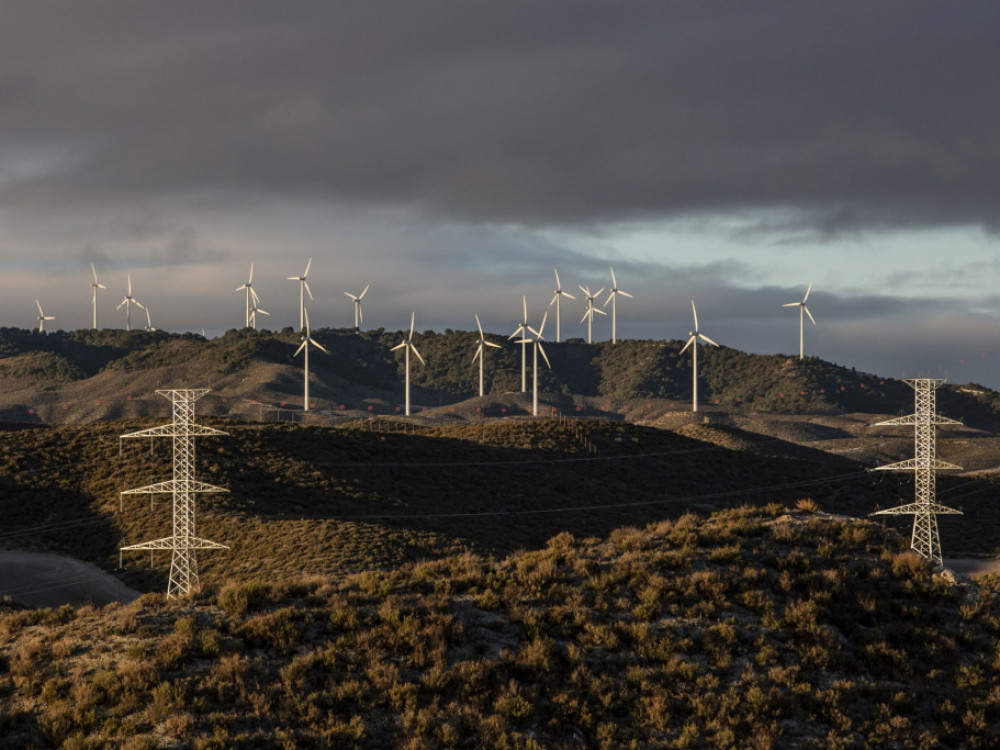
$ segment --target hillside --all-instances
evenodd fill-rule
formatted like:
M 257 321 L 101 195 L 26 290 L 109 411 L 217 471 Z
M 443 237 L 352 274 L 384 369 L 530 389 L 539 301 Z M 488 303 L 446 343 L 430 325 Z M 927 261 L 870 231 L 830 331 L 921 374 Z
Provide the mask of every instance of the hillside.
M 949 584 L 874 524 L 771 506 L 764 509 L 736 508 L 706 518 L 688 514 L 643 528 L 621 528 L 602 540 L 560 533 L 543 546 L 492 562 L 471 554 L 347 576 L 313 576 L 276 584 L 266 579 L 222 586 L 181 607 L 152 594 L 124 607 L 10 611 L 0 616 L 1 696 L 0 735 L 7 746 L 120 744 L 125 748 L 286 746 L 447 747 L 485 744 L 497 747 L 719 747 L 996 746 L 1000 716 L 995 644 L 1000 636 L 1000 598 L 987 587 Z
M 701 512 L 747 504 L 792 503 L 806 496 L 827 511 L 859 517 L 912 496 L 912 481 L 889 474 L 872 474 L 854 460 L 725 427 L 693 424 L 678 432 L 612 421 L 551 419 L 424 427 L 391 422 L 362 422 L 336 427 L 213 422 L 231 435 L 198 441 L 199 479 L 229 488 L 229 493 L 199 497 L 198 534 L 231 546 L 231 551 L 202 554 L 202 578 L 211 585 L 262 577 L 272 580 L 393 566 L 470 551 L 490 558 L 541 545 L 564 530 L 581 537 L 602 536 L 623 525 L 642 526 L 694 510 Z M 63 553 L 115 571 L 119 547 L 167 535 L 171 523 L 169 497 L 119 497 L 118 492 L 168 478 L 172 469 L 169 440 L 120 442 L 118 436 L 155 422 L 8 428 L 0 445 L 0 506 L 4 520 L 0 541 L 10 548 Z M 998 488 L 989 477 L 941 477 L 939 499 L 965 509 L 968 515 L 941 519 L 943 546 L 950 555 L 995 554 L 1000 533 Z M 133 552 L 119 576 L 141 592 L 165 589 L 168 559 L 161 554 L 152 570 L 148 558 Z M 902 517 L 887 524 L 904 530 L 910 520 Z
M 283 404 L 290 414 L 301 410 L 302 362 L 292 357 L 300 338 L 289 327 L 280 332 L 233 330 L 211 341 L 193 334 L 113 330 L 39 333 L 7 328 L 0 329 L 0 418 L 10 421 L 81 422 L 158 413 L 152 393 L 157 387 L 211 387 L 217 395 L 212 413 L 253 415 L 279 419 Z M 819 414 L 898 414 L 912 410 L 912 391 L 904 384 L 812 358 L 754 355 L 723 347 L 705 350 L 700 357 L 701 397 L 704 408 L 734 413 Z M 687 407 L 690 399 L 690 362 L 679 341 L 627 341 L 589 345 L 578 340 L 545 344 L 553 368 L 540 370 L 540 385 L 548 408 L 614 412 L 632 419 L 644 411 Z M 313 334 L 330 352 L 311 357 L 312 397 L 319 411 L 390 414 L 402 400 L 402 356 L 389 350 L 404 336 L 399 332 L 321 329 Z M 468 415 L 489 405 L 476 402 L 478 369 L 471 364 L 476 334 L 452 331 L 415 334 L 415 342 L 428 364 L 411 368 L 415 403 L 434 409 L 466 404 L 455 413 Z M 981 387 L 947 386 L 939 394 L 940 410 L 975 427 L 996 431 L 1000 426 L 1000 395 Z M 501 337 L 489 336 L 504 348 L 487 352 L 486 385 L 490 400 L 500 400 L 495 416 L 513 405 L 508 395 L 520 391 L 520 347 Z

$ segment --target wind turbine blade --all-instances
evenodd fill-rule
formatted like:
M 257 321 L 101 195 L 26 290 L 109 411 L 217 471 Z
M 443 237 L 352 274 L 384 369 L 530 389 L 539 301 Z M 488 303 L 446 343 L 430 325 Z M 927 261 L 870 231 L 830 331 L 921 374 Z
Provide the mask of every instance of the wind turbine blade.
M 310 268 L 311 268 L 312 258 L 309 258 L 307 265 L 303 274 L 302 275 L 302 280 L 304 281 L 308 275 Z
M 236 288 L 234 291 L 237 292 L 244 290 L 248 288 L 246 284 L 245 284 Z
M 44 316 L 44 314 L 41 306 L 39 301 L 35 298 L 36 305 L 38 309 L 39 313 L 40 316 Z
M 509 339 L 512 339 L 518 335 L 523 333 L 524 329 L 524 324 L 518 325 L 514 332 L 509 336 Z
M 391 348 L 390 351 L 396 351 L 400 349 L 401 349 L 407 345 L 407 341 L 404 340 L 404 341 L 397 345 Z
M 536 346 L 537 346 L 540 353 L 548 368 L 552 370 L 551 365 L 545 352 L 545 351 L 540 342 L 536 342 Z
M 407 341 L 412 340 L 415 324 L 415 310 L 411 314 L 411 324 Z
M 271 314 L 270 313 L 260 308 L 254 308 L 253 312 L 255 313 L 269 316 Z
M 548 306 L 548 307 L 552 308 L 551 307 L 558 299 L 561 293 L 557 290 L 554 294 L 554 295 Z
M 252 287 L 248 287 L 251 296 L 252 302 L 253 300 L 255 307 L 259 303 L 260 299 L 258 295 Z
M 698 322 L 696 309 L 695 305 L 694 300 L 691 300 L 694 322 L 694 329 L 697 333 L 698 327 Z
M 497 344 L 484 339 L 483 339 L 482 343 L 489 347 L 498 348 L 498 349 L 502 348 L 501 346 Z
M 605 307 L 609 304 L 616 294 L 617 293 L 614 289 L 609 295 L 603 306 Z
M 328 350 L 316 341 L 313 338 L 309 337 L 309 342 L 316 347 L 325 353 L 329 353 Z
M 597 292 L 592 295 L 594 298 L 598 297 L 602 294 L 605 289 L 605 288 L 601 287 Z
M 127 275 L 128 289 L 128 294 L 127 296 L 131 297 L 132 293 L 132 284 L 130 274 Z
M 543 315 L 543 317 L 537 333 L 535 334 L 538 338 L 542 338 L 547 319 L 547 310 Z
M 422 364 L 426 365 L 426 364 L 416 347 L 410 341 L 409 343 L 410 349 Z
M 585 288 L 584 286 L 580 285 L 577 286 L 586 297 L 591 297 L 589 290 L 589 287 Z
M 816 325 L 816 322 L 808 308 L 804 305 L 802 305 L 804 311 L 814 325 Z
M 247 284 L 247 285 L 251 285 L 252 283 L 253 276 L 254 270 L 254 265 L 252 261 L 250 268 L 250 272 L 249 277 Z
M 523 322 L 527 322 L 528 318 L 527 314 L 526 299 L 526 295 L 522 295 L 523 309 Z
M 307 339 L 303 339 L 300 345 L 297 349 L 293 355 L 293 357 L 298 355 L 306 347 L 308 342 Z
M 602 309 L 597 307 L 593 307 L 595 308 L 592 308 L 593 314 L 594 313 L 606 316 L 608 314 Z
M 681 354 L 688 349 L 691 344 L 696 342 L 696 338 L 693 334 L 688 340 L 684 347 L 680 351 Z
M 480 342 L 472 359 L 472 363 L 475 363 L 481 355 L 483 351 L 483 344 L 484 343 Z
M 630 293 L 623 291 L 619 290 L 619 294 L 620 294 L 628 298 L 633 298 L 634 300 L 634 296 Z
M 310 326 L 308 313 L 307 309 L 303 308 L 304 322 L 305 323 L 306 337 L 309 337 L 310 333 Z
M 301 283 L 303 284 L 305 290 L 308 295 L 310 300 L 313 300 L 314 298 L 312 294 L 309 286 L 307 282 L 303 279 Z
M 301 277 L 286 277 L 287 280 L 301 281 Z
M 556 293 L 558 294 L 559 291 L 561 291 L 561 284 L 558 273 L 557 269 L 554 269 L 555 276 L 556 282 Z
M 704 341 L 709 344 L 719 347 L 719 344 L 703 334 L 699 333 L 698 336 Z
M 612 282 L 612 289 L 615 290 L 617 289 L 617 284 L 615 274 L 612 267 L 609 266 L 610 272 L 611 272 Z
M 480 335 L 480 339 L 482 340 L 484 336 L 483 331 L 480 320 L 478 317 L 478 314 L 474 314 L 478 330 Z
M 359 300 L 363 298 L 367 292 L 370 287 L 370 284 L 365 286 L 365 288 L 358 297 Z
M 128 298 L 126 298 L 120 303 L 118 305 L 115 309 L 115 310 L 119 310 L 124 305 L 128 302 Z
M 359 303 L 358 306 L 358 314 L 359 324 L 363 323 L 363 312 L 362 308 Z
M 357 297 L 353 294 L 345 291 L 346 292 L 342 292 L 351 299 L 356 302 L 360 299 Z
M 591 312 L 593 308 L 589 307 L 588 308 L 584 314 L 580 321 L 581 324 L 586 321 L 589 316 L 591 316 Z
M 568 297 L 570 299 L 574 300 L 577 298 L 576 297 L 568 292 L 562 291 L 560 291 L 561 294 Z
M 136 299 L 132 299 L 132 303 L 134 304 L 141 309 L 145 310 L 146 309 L 144 305 L 137 300 Z
M 792 307 L 801 306 L 802 303 L 798 302 L 795 302 L 791 303 L 787 303 L 780 305 L 783 307 Z
M 810 294 L 813 283 L 811 281 L 804 296 L 802 301 L 803 305 L 807 300 L 809 295 Z
M 537 337 L 540 337 L 539 333 L 533 327 L 529 326 L 528 325 L 527 329 L 531 334 Z

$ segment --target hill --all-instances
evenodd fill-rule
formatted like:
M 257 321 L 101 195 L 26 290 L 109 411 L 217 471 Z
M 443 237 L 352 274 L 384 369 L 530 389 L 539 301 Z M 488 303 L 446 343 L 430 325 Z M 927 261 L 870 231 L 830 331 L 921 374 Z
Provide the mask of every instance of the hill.
M 157 413 L 153 391 L 158 387 L 209 387 L 215 391 L 214 414 L 261 414 L 265 405 L 274 418 L 283 406 L 297 414 L 301 410 L 302 364 L 292 357 L 300 338 L 289 327 L 280 332 L 233 330 L 211 341 L 193 334 L 114 330 L 38 333 L 3 327 L 0 331 L 0 417 L 8 421 L 80 422 Z M 754 355 L 723 347 L 705 350 L 700 356 L 701 394 L 704 407 L 733 413 L 818 414 L 899 414 L 912 410 L 913 394 L 905 384 L 812 358 Z M 614 345 L 607 342 L 591 345 L 572 340 L 545 344 L 553 368 L 540 370 L 540 385 L 547 408 L 613 412 L 635 419 L 640 412 L 689 405 L 691 384 L 688 354 L 681 355 L 682 342 L 625 340 Z M 311 358 L 312 394 L 319 411 L 388 414 L 402 401 L 402 357 L 390 350 L 404 335 L 399 332 L 320 329 L 313 334 L 331 353 Z M 415 341 L 428 365 L 411 369 L 415 403 L 432 408 L 463 406 L 454 413 L 468 415 L 491 405 L 476 399 L 478 370 L 471 363 L 476 333 L 452 331 L 416 333 Z M 1000 395 L 979 386 L 948 386 L 939 393 L 940 410 L 975 427 L 996 431 L 1000 426 Z M 511 395 L 520 391 L 521 367 L 519 346 L 492 335 L 504 348 L 489 351 L 486 371 L 489 399 L 503 401 L 496 409 L 512 407 Z
M 262 581 L 226 585 L 180 607 L 151 594 L 129 605 L 6 612 L 0 618 L 1 693 L 5 703 L 0 732 L 8 746 L 120 744 L 126 748 L 287 746 L 446 747 L 483 744 L 498 747 L 714 747 L 995 746 L 998 735 L 996 644 L 1000 634 L 1000 599 L 987 587 L 948 583 L 876 525 L 827 515 L 788 511 L 775 503 L 765 509 L 735 508 L 706 518 L 688 514 L 641 528 L 621 528 L 604 539 L 558 534 L 543 547 L 493 561 L 469 554 L 342 577 L 313 576 L 282 583 Z

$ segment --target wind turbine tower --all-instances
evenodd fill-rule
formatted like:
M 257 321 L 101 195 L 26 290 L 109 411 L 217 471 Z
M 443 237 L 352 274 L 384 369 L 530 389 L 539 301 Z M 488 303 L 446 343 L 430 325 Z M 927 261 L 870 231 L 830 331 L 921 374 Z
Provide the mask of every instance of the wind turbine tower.
M 43 311 L 39 301 L 35 299 L 38 312 L 37 320 L 39 324 L 38 331 L 40 333 L 44 333 L 44 322 L 49 321 L 55 320 L 55 316 L 46 316 Z
M 526 368 L 526 346 L 527 344 L 525 332 L 528 326 L 526 302 L 526 296 L 522 295 L 523 311 L 523 316 L 522 321 L 518 324 L 513 333 L 509 336 L 508 340 L 513 339 L 520 334 L 522 337 L 521 341 L 522 345 L 522 376 L 521 381 L 522 393 L 527 392 L 526 383 L 527 379 Z
M 579 286 L 585 297 L 587 304 L 586 311 L 580 322 L 587 321 L 588 331 L 587 343 L 592 344 L 592 326 L 594 314 L 607 315 L 604 311 L 594 306 L 594 300 L 603 293 L 604 288 L 599 289 L 596 293 L 591 294 L 589 287 Z
M 915 458 L 875 468 L 876 470 L 913 472 L 915 480 L 915 502 L 876 512 L 871 515 L 913 515 L 914 519 L 911 539 L 911 548 L 924 558 L 938 565 L 943 565 L 937 516 L 944 514 L 962 514 L 960 511 L 936 503 L 936 471 L 941 470 L 960 470 L 962 467 L 936 459 L 936 425 L 959 425 L 962 423 L 936 414 L 936 391 L 946 380 L 923 378 L 905 380 L 915 390 L 915 413 L 910 415 L 881 422 L 876 425 L 914 425 Z
M 616 344 L 616 297 L 620 295 L 630 298 L 634 298 L 633 295 L 618 288 L 614 272 L 613 267 L 609 267 L 611 272 L 612 281 L 612 285 L 609 296 L 605 303 L 605 308 L 610 301 L 612 308 L 611 317 L 612 327 L 612 343 Z
M 93 263 L 91 263 L 93 278 L 93 282 L 91 283 L 92 293 L 92 308 L 93 322 L 92 326 L 95 331 L 98 327 L 98 311 L 97 304 L 98 290 L 108 288 L 104 285 L 99 283 L 97 277 L 96 270 Z
M 561 340 L 560 317 L 560 297 L 565 296 L 573 300 L 577 298 L 568 292 L 562 290 L 557 269 L 554 269 L 556 282 L 556 286 L 552 300 L 549 305 L 550 309 L 553 303 L 556 305 L 556 316 L 557 336 L 556 341 L 558 344 Z
M 312 258 L 309 258 L 305 269 L 301 276 L 286 277 L 289 280 L 298 281 L 300 285 L 300 323 L 299 330 L 301 331 L 304 326 L 305 306 L 304 304 L 305 294 L 308 294 L 310 300 L 313 301 L 313 296 L 307 282 L 307 277 L 311 266 Z
M 400 349 L 404 349 L 405 359 L 405 415 L 410 417 L 411 413 L 410 386 L 410 352 L 412 352 L 422 364 L 426 364 L 412 341 L 415 322 L 415 312 L 411 314 L 411 327 L 408 335 L 402 342 L 389 350 L 396 351 Z
M 541 344 L 543 337 L 542 333 L 547 319 L 547 311 L 543 316 L 541 324 L 537 330 L 527 325 L 522 341 L 533 344 L 533 380 L 532 415 L 538 417 L 538 355 L 541 354 L 547 366 L 551 369 L 551 365 Z M 534 339 L 528 339 L 528 333 L 533 335 Z
M 297 356 L 299 353 L 304 351 L 304 411 L 309 411 L 310 407 L 309 390 L 309 349 L 311 345 L 316 347 L 325 353 L 329 353 L 326 349 L 312 338 L 309 326 L 308 312 L 304 310 L 304 317 L 305 327 L 301 344 L 295 352 L 293 356 Z
M 810 283 L 802 300 L 799 302 L 786 303 L 781 306 L 786 307 L 799 307 L 800 311 L 800 360 L 804 358 L 804 317 L 806 314 L 815 326 L 816 322 L 808 308 L 806 302 L 811 291 L 812 283 Z
M 356 332 L 360 331 L 360 326 L 363 321 L 362 304 L 362 300 L 371 285 L 369 283 L 360 294 L 356 295 L 345 291 L 344 294 L 348 296 L 354 302 L 355 323 L 354 327 Z
M 173 438 L 173 479 L 141 488 L 123 491 L 122 495 L 157 494 L 173 494 L 173 532 L 171 536 L 120 548 L 120 552 L 142 550 L 172 550 L 172 559 L 167 593 L 169 597 L 185 596 L 198 588 L 199 580 L 197 549 L 230 549 L 224 545 L 198 537 L 196 533 L 195 495 L 199 493 L 224 492 L 228 490 L 195 480 L 195 437 L 224 435 L 228 433 L 194 423 L 194 403 L 210 391 L 206 389 L 176 389 L 156 391 L 171 401 L 173 406 L 173 422 L 169 424 L 123 435 L 122 438 L 169 437 Z
M 718 348 L 718 344 L 703 334 L 699 332 L 697 315 L 694 301 L 692 300 L 692 308 L 694 323 L 694 330 L 689 332 L 689 338 L 687 342 L 680 352 L 681 355 L 689 346 L 692 347 L 693 381 L 693 412 L 698 412 L 698 387 L 697 360 L 698 340 L 699 338 L 703 341 Z
M 472 361 L 475 363 L 478 357 L 479 363 L 479 396 L 481 399 L 484 395 L 484 366 L 483 364 L 485 347 L 502 348 L 498 345 L 485 339 L 483 331 L 478 315 L 475 315 L 479 336 L 478 344 Z
M 126 295 L 116 308 L 117 311 L 124 306 L 126 311 L 126 332 L 131 330 L 130 316 L 131 308 L 133 304 L 142 309 L 146 308 L 137 300 L 132 295 L 132 284 L 130 274 L 127 276 L 128 290 Z

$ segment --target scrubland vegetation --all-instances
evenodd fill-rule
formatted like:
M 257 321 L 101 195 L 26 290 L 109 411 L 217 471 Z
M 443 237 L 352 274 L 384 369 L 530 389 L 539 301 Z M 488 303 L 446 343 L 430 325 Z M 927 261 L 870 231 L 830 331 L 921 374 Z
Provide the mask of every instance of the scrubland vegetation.
M 315 576 L 276 583 L 264 579 L 213 586 L 191 601 L 175 605 L 152 593 L 127 606 L 4 612 L 0 617 L 0 733 L 9 745 L 238 747 L 393 746 L 601 747 L 996 746 L 1000 721 L 1000 674 L 996 645 L 1000 636 L 1000 603 L 990 587 L 951 583 L 937 576 L 897 538 L 874 524 L 814 513 L 807 501 L 799 509 L 739 507 L 704 517 L 688 514 L 641 528 L 619 528 L 603 539 L 558 534 L 544 546 L 494 561 L 469 553 L 343 576 Z

